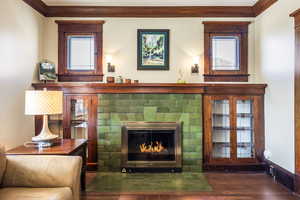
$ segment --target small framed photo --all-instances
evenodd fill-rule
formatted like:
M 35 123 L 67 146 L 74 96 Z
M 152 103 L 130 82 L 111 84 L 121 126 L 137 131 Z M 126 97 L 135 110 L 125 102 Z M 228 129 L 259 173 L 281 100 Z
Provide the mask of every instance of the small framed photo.
M 138 32 L 138 52 L 137 69 L 140 70 L 169 70 L 169 30 L 165 29 L 139 29 Z
M 42 81 L 55 81 L 57 76 L 56 77 L 55 65 L 52 63 L 45 61 L 46 62 L 42 62 L 40 63 L 39 72 L 39 80 Z

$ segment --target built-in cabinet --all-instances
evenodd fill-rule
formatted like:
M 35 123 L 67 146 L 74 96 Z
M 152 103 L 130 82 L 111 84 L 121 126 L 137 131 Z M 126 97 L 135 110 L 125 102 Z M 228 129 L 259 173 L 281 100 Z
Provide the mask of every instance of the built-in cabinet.
M 262 160 L 262 153 L 264 146 L 263 142 L 264 134 L 261 128 L 263 125 L 263 112 L 262 97 L 260 96 L 236 96 L 208 95 L 204 97 L 204 143 L 205 165 L 208 168 L 214 168 L 220 166 L 236 165 L 236 166 L 260 163 Z
M 88 169 L 92 170 L 97 168 L 97 111 L 98 99 L 96 95 L 69 95 L 65 94 L 64 97 L 64 110 L 62 115 L 53 115 L 49 116 L 49 127 L 52 132 L 57 135 L 61 138 L 70 139 L 87 139 L 88 143 L 87 154 L 88 156 L 87 161 Z M 38 116 L 36 118 L 36 133 L 39 133 L 42 123 L 42 117 Z
M 202 105 L 203 109 L 203 115 L 204 141 L 203 139 L 204 168 L 211 169 L 221 167 L 221 169 L 236 167 L 240 168 L 244 167 L 247 169 L 263 167 L 264 135 L 264 100 L 265 84 L 108 84 L 92 83 L 94 84 L 80 83 L 75 84 L 69 83 L 50 83 L 46 84 L 38 83 L 32 86 L 39 91 L 46 87 L 49 90 L 62 90 L 64 93 L 64 110 L 63 115 L 56 115 L 50 116 L 49 122 L 50 128 L 53 132 L 64 138 L 83 138 L 88 139 L 88 169 L 97 169 L 97 118 L 98 94 L 122 94 L 126 93 L 147 94 L 164 94 L 168 93 L 181 94 L 202 94 L 204 100 Z M 42 124 L 42 117 L 36 116 L 36 133 L 40 132 Z

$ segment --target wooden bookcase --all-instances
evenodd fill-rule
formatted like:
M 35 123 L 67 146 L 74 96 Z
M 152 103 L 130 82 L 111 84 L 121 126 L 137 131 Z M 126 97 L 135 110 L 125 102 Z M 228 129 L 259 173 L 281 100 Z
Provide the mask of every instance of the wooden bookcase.
M 259 168 L 263 160 L 264 141 L 263 120 L 263 115 L 264 111 L 263 106 L 263 96 L 246 96 L 224 95 L 204 95 L 204 153 L 205 161 L 204 165 L 206 169 L 229 168 L 246 169 L 250 166 Z

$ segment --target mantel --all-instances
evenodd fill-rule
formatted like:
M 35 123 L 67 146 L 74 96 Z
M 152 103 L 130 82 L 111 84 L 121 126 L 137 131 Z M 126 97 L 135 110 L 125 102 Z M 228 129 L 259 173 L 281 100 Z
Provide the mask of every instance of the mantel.
M 41 90 L 44 88 L 51 90 L 62 90 L 66 94 L 94 94 L 109 93 L 116 94 L 143 93 L 168 94 L 166 93 L 181 94 L 216 94 L 220 95 L 224 94 L 237 95 L 263 95 L 267 86 L 266 84 L 219 84 L 215 83 L 209 84 L 210 83 L 188 84 L 164 83 L 151 83 L 129 84 L 117 84 L 95 83 L 34 83 L 31 85 L 37 90 Z

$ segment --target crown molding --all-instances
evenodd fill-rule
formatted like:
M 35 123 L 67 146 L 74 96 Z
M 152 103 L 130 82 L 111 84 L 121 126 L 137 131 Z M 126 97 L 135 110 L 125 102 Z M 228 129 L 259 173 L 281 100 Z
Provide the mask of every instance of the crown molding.
M 153 6 L 94 6 L 50 6 L 48 10 L 47 16 L 50 17 L 153 17 L 157 18 L 162 17 L 254 17 L 251 7 L 243 6 L 234 7 L 230 6 L 166 6 L 161 7 Z
M 22 0 L 26 3 L 46 17 L 150 17 L 154 18 L 165 17 L 256 17 L 276 2 L 279 0 L 260 0 L 253 6 L 49 6 L 45 4 L 42 0 Z
M 255 15 L 256 18 L 258 16 L 270 7 L 279 0 L 259 0 L 253 7 L 253 11 Z
M 46 17 L 47 15 L 47 11 L 49 7 L 50 6 L 48 6 L 41 0 L 22 0 L 26 3 L 41 14 Z
M 300 9 L 297 10 L 290 14 L 290 17 L 296 17 L 300 15 Z

